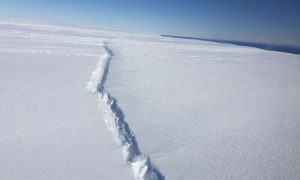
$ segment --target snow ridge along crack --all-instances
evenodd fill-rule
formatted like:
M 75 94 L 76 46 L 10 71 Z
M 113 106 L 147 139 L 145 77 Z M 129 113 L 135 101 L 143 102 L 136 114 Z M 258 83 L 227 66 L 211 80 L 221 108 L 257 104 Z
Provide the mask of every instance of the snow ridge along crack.
M 141 152 L 139 148 L 135 137 L 128 124 L 125 120 L 125 116 L 123 112 L 117 103 L 117 100 L 104 90 L 104 84 L 108 73 L 110 61 L 113 56 L 112 50 L 108 47 L 106 42 L 104 42 L 98 45 L 103 48 L 104 48 L 105 52 L 100 58 L 96 68 L 92 74 L 90 81 L 87 84 L 87 88 L 89 91 L 98 94 L 99 106 L 103 111 L 105 123 L 107 127 L 112 134 L 115 140 L 121 147 L 123 155 L 126 161 L 130 166 L 133 171 L 134 177 L 138 180 L 164 180 L 165 178 L 156 167 L 152 164 L 149 156 Z

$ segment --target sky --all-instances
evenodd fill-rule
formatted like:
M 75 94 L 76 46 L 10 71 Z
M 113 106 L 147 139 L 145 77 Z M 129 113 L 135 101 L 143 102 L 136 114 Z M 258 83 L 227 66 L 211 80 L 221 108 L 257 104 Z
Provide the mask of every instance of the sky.
M 192 0 L 0 0 L 0 18 L 2 18 L 44 21 L 56 23 L 62 23 L 97 27 L 121 29 L 135 32 L 176 35 L 218 39 L 265 43 L 279 45 L 287 45 L 300 47 L 300 0 Z

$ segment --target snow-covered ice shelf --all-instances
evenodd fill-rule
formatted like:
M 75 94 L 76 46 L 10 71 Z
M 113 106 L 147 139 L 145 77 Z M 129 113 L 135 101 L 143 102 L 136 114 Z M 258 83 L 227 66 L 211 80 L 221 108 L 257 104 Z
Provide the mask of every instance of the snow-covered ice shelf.
M 133 179 L 131 167 L 136 178 L 154 179 L 158 176 L 145 176 L 146 172 L 161 172 L 166 180 L 229 179 L 300 179 L 300 55 L 266 51 L 260 49 L 208 42 L 177 39 L 101 29 L 10 22 L 1 20 L 0 28 L 0 179 Z M 113 140 L 113 136 L 123 149 L 124 157 L 121 150 Z M 86 82 L 90 90 L 97 94 L 87 93 Z
M 121 40 L 117 39 L 110 41 L 110 46 L 115 55 L 111 64 L 106 86 L 106 90 L 116 97 L 126 116 L 127 121 L 134 132 L 143 151 L 148 154 L 164 175 L 170 180 L 226 179 L 230 180 L 235 179 L 300 179 L 300 173 L 300 62 L 300 56 L 291 54 L 267 51 L 253 48 L 208 42 L 167 38 L 138 38 Z
M 104 39 L 98 38 L 93 38 L 93 31 L 88 31 L 84 29 L 75 31 L 71 29 L 64 30 L 54 29 L 44 25 L 42 29 L 33 25 L 27 26 L 0 24 L 0 31 L 0 149 L 0 180 L 42 180 L 57 179 L 71 180 L 125 179 L 129 180 L 133 179 L 132 173 L 124 162 L 119 148 L 112 139 L 111 135 L 105 126 L 102 112 L 97 107 L 96 96 L 86 91 L 86 84 L 97 62 L 100 55 L 106 52 L 97 45 Z

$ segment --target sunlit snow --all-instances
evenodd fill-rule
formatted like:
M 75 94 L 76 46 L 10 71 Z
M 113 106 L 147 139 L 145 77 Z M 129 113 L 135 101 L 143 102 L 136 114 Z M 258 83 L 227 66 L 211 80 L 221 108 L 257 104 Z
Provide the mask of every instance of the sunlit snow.
M 254 48 L 200 41 L 175 39 L 156 35 L 146 35 L 112 30 L 81 27 L 66 27 L 53 25 L 0 21 L 0 30 L 0 179 L 37 179 L 147 179 L 191 180 L 206 179 L 279 179 L 300 179 L 300 55 L 268 51 Z

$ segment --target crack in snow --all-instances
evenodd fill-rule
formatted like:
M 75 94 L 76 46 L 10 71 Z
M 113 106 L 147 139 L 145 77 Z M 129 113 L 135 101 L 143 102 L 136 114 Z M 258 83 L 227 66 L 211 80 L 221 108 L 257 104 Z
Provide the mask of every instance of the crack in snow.
M 165 178 L 160 172 L 152 163 L 149 156 L 141 152 L 139 148 L 135 137 L 128 124 L 125 120 L 125 116 L 123 112 L 117 103 L 117 100 L 104 90 L 104 84 L 108 73 L 110 61 L 112 58 L 113 54 L 110 48 L 108 47 L 106 42 L 104 42 L 98 45 L 104 48 L 105 52 L 100 58 L 96 68 L 92 74 L 90 81 L 87 84 L 87 89 L 92 92 L 98 94 L 99 106 L 103 111 L 105 123 L 107 127 L 112 134 L 117 143 L 121 146 L 123 156 L 132 169 L 134 175 L 137 180 L 164 180 Z

